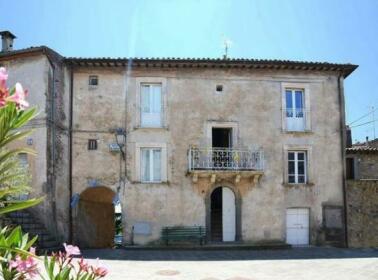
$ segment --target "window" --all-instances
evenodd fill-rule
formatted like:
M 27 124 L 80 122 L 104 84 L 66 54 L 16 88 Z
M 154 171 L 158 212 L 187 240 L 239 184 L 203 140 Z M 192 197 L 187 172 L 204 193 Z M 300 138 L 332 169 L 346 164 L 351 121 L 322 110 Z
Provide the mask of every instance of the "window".
M 162 107 L 162 84 L 142 84 L 141 87 L 141 127 L 161 127 L 162 123 L 161 113 Z
M 23 169 L 27 169 L 28 167 L 28 158 L 27 153 L 19 153 L 18 156 L 19 161 L 20 165 Z
M 89 139 L 88 142 L 88 150 L 97 150 L 97 139 Z
M 288 183 L 297 184 L 302 183 L 306 183 L 307 181 L 307 161 L 306 152 L 304 151 L 289 151 L 288 154 Z
M 141 151 L 141 181 L 144 182 L 160 182 L 161 180 L 161 149 L 159 148 L 142 148 Z
M 216 85 L 216 93 L 221 93 L 223 90 L 223 85 Z
M 90 75 L 92 76 L 89 76 L 89 85 L 90 87 L 94 87 L 98 86 L 98 76 L 94 75 Z
M 354 158 L 346 158 L 346 179 L 355 179 L 355 173 L 354 162 Z
M 288 131 L 305 131 L 305 121 L 306 113 L 305 109 L 304 100 L 304 89 L 285 89 L 285 100 L 286 106 L 285 110 L 286 120 L 286 126 Z

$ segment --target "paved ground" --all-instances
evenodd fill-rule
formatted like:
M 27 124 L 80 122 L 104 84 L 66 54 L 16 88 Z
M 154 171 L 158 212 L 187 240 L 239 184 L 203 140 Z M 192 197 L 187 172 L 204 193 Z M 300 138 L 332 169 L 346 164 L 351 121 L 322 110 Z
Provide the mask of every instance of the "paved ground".
M 101 259 L 100 263 L 108 267 L 110 271 L 108 279 L 155 279 L 159 280 L 168 279 L 176 280 L 180 279 L 203 280 L 254 280 L 277 279 L 281 280 L 292 279 L 298 280 L 303 279 L 331 280 L 364 279 L 378 280 L 378 250 L 370 249 L 361 250 L 351 249 L 319 248 L 297 248 L 286 250 L 259 250 L 255 251 L 247 250 L 208 251 L 192 250 L 149 251 L 127 250 L 122 249 L 114 250 L 84 250 L 84 256 L 91 259 L 98 257 Z

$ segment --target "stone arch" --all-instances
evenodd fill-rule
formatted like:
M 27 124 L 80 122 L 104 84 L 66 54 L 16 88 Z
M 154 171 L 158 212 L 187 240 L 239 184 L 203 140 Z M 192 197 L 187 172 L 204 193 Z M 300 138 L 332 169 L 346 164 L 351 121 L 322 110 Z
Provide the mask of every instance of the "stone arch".
M 115 223 L 115 218 L 113 200 L 116 193 L 109 188 L 105 187 L 92 187 L 85 190 L 80 194 L 80 198 L 78 206 L 78 210 L 75 221 L 75 241 L 80 247 L 87 248 L 110 248 L 114 245 Z
M 242 204 L 241 195 L 239 191 L 234 185 L 227 183 L 215 184 L 210 187 L 207 192 L 205 197 L 206 219 L 206 231 L 207 241 L 211 242 L 211 197 L 213 192 L 217 189 L 223 187 L 225 187 L 229 189 L 233 192 L 235 197 L 236 227 L 236 232 L 235 241 L 242 241 L 241 230 L 241 214 Z

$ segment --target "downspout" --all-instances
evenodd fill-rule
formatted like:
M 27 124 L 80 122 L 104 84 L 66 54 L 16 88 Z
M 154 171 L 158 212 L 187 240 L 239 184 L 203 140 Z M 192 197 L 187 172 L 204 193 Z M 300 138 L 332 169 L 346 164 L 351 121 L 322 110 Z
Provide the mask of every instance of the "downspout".
M 55 198 L 56 190 L 56 159 L 55 161 L 56 153 L 56 125 L 55 110 L 56 112 L 55 105 L 55 85 L 56 71 L 56 67 L 53 61 L 45 50 L 43 52 L 46 56 L 49 63 L 52 69 L 52 83 L 50 97 L 50 103 L 51 109 L 50 114 L 47 121 L 48 125 L 51 129 L 51 136 L 50 140 L 51 146 L 51 156 L 50 160 L 51 168 L 50 176 L 51 182 L 53 203 L 52 206 L 52 215 L 56 220 L 56 196 Z M 54 228 L 55 234 L 57 231 L 56 222 Z
M 342 75 L 340 74 L 338 78 L 338 90 L 339 94 L 340 112 L 340 119 L 341 147 L 342 169 L 342 182 L 343 200 L 344 208 L 343 206 L 344 214 L 343 212 L 344 224 L 344 239 L 345 245 L 348 249 L 348 234 L 347 211 L 347 207 L 346 184 L 346 158 L 345 153 L 346 145 L 346 141 L 345 118 L 345 107 L 344 92 L 342 84 Z
M 71 64 L 70 71 L 70 83 L 69 104 L 69 131 L 68 129 L 69 135 L 69 175 L 68 173 L 69 179 L 69 197 L 68 201 L 69 211 L 69 241 L 71 245 L 73 242 L 73 221 L 72 212 L 71 201 L 73 193 L 72 188 L 72 137 L 73 115 L 73 86 L 74 78 L 73 71 L 73 67 Z

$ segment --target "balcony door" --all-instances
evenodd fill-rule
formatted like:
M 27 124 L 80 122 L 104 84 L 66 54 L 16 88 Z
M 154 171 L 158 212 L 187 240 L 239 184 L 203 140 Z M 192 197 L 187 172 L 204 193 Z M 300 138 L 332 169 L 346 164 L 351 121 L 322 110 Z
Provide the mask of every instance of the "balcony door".
M 232 155 L 229 149 L 232 147 L 232 128 L 224 128 L 212 127 L 212 155 L 213 165 L 215 169 L 223 169 L 231 167 L 232 163 Z
M 288 131 L 305 131 L 305 121 L 304 98 L 304 91 L 301 89 L 286 89 L 285 93 L 286 97 L 286 123 Z
M 212 130 L 212 147 L 215 148 L 231 148 L 232 146 L 232 128 L 221 128 L 213 127 Z

